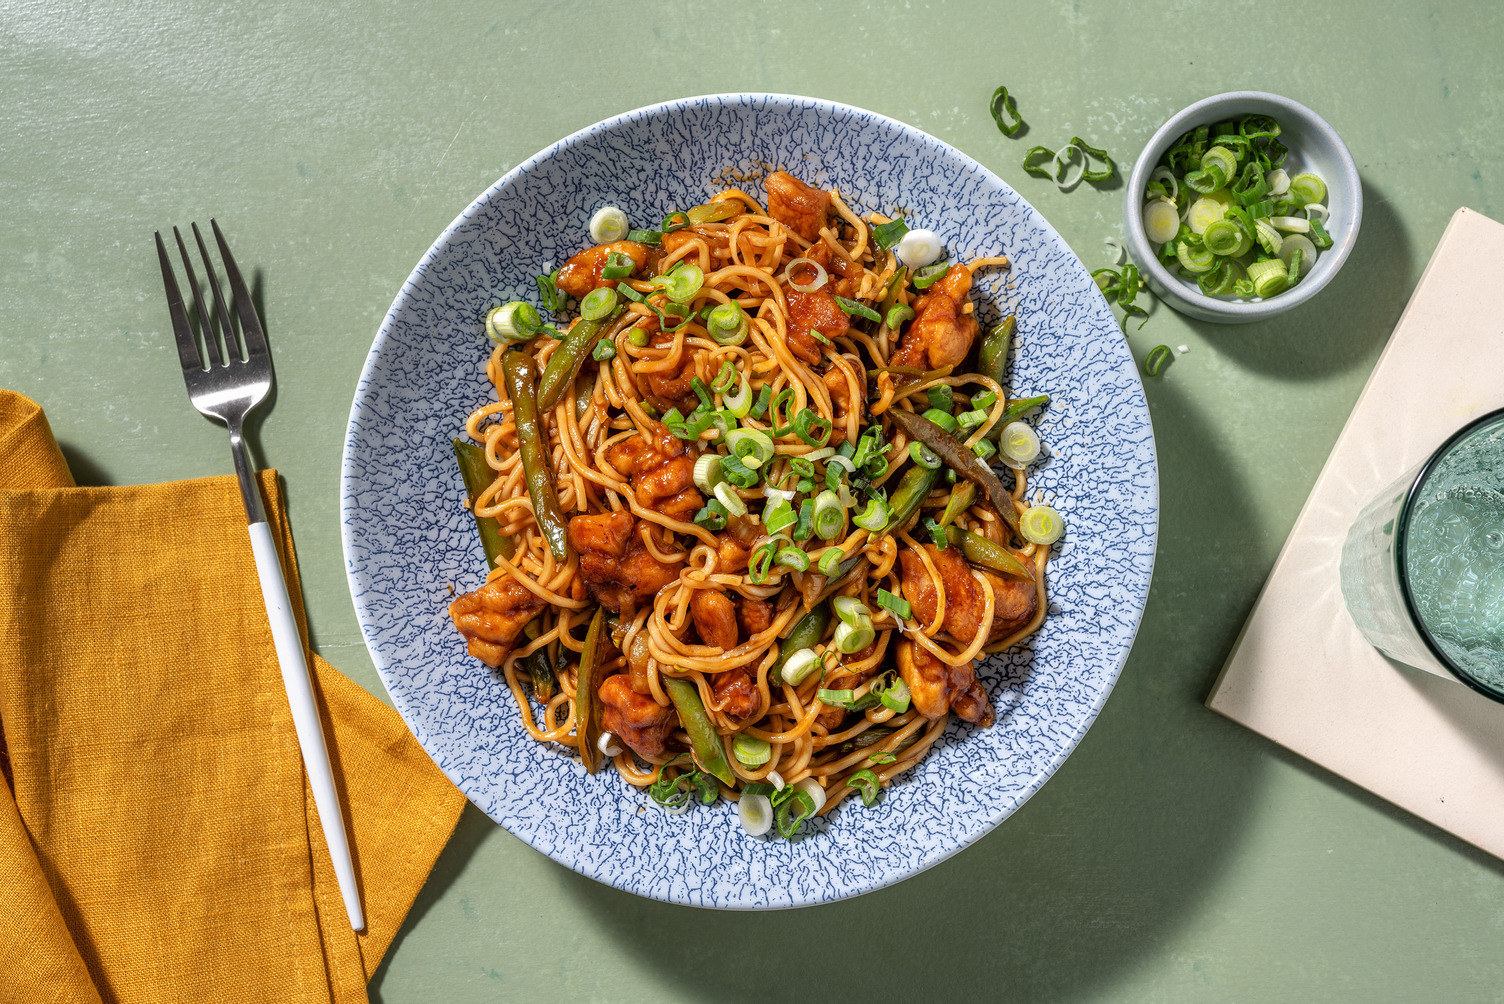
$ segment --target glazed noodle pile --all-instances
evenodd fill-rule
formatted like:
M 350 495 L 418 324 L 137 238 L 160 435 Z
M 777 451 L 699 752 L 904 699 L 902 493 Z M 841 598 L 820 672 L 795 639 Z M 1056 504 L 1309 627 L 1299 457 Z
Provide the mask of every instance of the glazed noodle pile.
M 486 328 L 497 344 L 486 367 L 500 399 L 471 413 L 456 447 L 491 568 L 484 587 L 455 599 L 449 611 L 474 656 L 503 672 L 527 731 L 537 740 L 575 748 L 592 773 L 608 758 L 622 778 L 669 808 L 733 798 L 749 833 L 793 832 L 855 791 L 870 806 L 883 786 L 923 758 L 952 717 L 989 727 L 993 708 L 973 669 L 980 657 L 1018 644 L 1044 620 L 1046 558 L 1063 525 L 1053 508 L 1025 503 L 1027 464 L 1039 454 L 1038 437 L 1022 418 L 1047 398 L 1010 399 L 1003 384 L 1013 319 L 980 337 L 969 294 L 976 272 L 1006 269 L 1004 257 L 945 263 L 935 234 L 877 214 L 859 219 L 838 196 L 776 171 L 765 179 L 767 208 L 746 191 L 728 190 L 648 231 L 629 229 L 621 211 L 607 206 L 591 222 L 593 245 L 538 282 L 544 311 L 518 301 L 492 310 Z

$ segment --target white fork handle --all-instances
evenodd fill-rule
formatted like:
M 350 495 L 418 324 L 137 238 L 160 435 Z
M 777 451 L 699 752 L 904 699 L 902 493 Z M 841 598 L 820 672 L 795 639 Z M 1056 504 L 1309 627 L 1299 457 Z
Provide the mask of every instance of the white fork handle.
M 333 863 L 352 929 L 359 932 L 366 927 L 341 809 L 302 643 L 291 609 L 288 591 L 269 525 L 263 521 L 249 524 L 249 532 L 276 652 L 279 661 L 303 761 L 314 796 L 318 817 Z

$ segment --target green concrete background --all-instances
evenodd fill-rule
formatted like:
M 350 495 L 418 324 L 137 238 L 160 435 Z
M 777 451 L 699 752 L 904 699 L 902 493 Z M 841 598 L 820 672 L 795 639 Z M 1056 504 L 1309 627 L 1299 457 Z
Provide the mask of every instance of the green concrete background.
M 469 810 L 371 990 L 378 1002 L 562 999 L 665 1002 L 810 996 L 857 1001 L 904 996 L 1081 1001 L 1504 1000 L 1504 866 L 1205 710 L 1201 704 L 1332 443 L 1450 215 L 1460 206 L 1504 215 L 1504 14 L 1495 4 L 1218 2 L 1106 3 L 700 4 L 248 3 L 70 4 L 0 0 L 0 384 L 40 400 L 82 481 L 125 485 L 229 471 L 224 432 L 190 410 L 174 361 L 151 230 L 217 215 L 245 268 L 257 270 L 280 387 L 257 442 L 262 461 L 285 474 L 316 648 L 375 693 L 383 693 L 352 616 L 336 526 L 340 451 L 351 393 L 378 323 L 412 266 L 450 219 L 504 172 L 553 140 L 609 115 L 666 98 L 734 89 L 812 94 L 875 109 L 933 132 L 998 172 L 1044 213 L 1090 266 L 1106 263 L 1102 239 L 1120 234 L 1121 189 L 1060 191 L 1018 168 L 1023 149 L 1080 135 L 1128 163 L 1159 122 L 1195 99 L 1230 88 L 1273 89 L 1309 104 L 1343 134 L 1364 176 L 1364 231 L 1343 273 L 1321 297 L 1286 318 L 1240 329 L 1194 323 L 1162 308 L 1129 341 L 1140 360 L 1158 342 L 1190 348 L 1146 387 L 1159 444 L 1164 518 L 1148 614 L 1119 687 L 1081 747 L 1033 801 L 977 845 L 916 879 L 852 902 L 789 913 L 726 915 L 650 903 L 573 875 Z M 1031 127 L 1018 141 L 1001 137 L 986 111 L 991 89 L 1006 81 Z

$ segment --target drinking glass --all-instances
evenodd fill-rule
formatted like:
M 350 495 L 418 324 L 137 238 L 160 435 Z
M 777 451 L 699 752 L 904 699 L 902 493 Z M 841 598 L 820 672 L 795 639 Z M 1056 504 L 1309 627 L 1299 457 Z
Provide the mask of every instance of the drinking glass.
M 1341 587 L 1348 611 L 1368 641 L 1391 658 L 1419 669 L 1462 682 L 1496 700 L 1504 702 L 1504 408 L 1477 419 L 1454 434 L 1427 459 L 1409 471 L 1364 508 L 1349 529 L 1341 557 Z

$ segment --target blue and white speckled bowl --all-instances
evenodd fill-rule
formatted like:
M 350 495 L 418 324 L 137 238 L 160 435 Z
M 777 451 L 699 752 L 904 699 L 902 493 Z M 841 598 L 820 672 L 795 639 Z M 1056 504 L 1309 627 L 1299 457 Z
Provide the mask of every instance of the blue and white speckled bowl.
M 932 866 L 986 834 L 1039 788 L 1079 742 L 1105 701 L 1129 652 L 1148 593 L 1157 536 L 1158 482 L 1151 425 L 1139 379 L 1117 324 L 1082 264 L 1045 220 L 998 177 L 944 142 L 879 114 L 818 99 L 764 94 L 693 97 L 629 112 L 571 135 L 514 169 L 460 214 L 416 267 L 380 328 L 355 393 L 345 445 L 341 513 L 348 575 L 359 620 L 382 680 L 420 743 L 469 798 L 512 833 L 564 865 L 623 890 L 680 904 L 733 909 L 780 908 L 835 901 L 886 886 Z M 610 202 L 644 222 L 703 201 L 736 172 L 758 175 L 764 164 L 782 167 L 821 187 L 836 186 L 858 212 L 903 208 L 908 218 L 938 232 L 955 258 L 1006 252 L 1012 271 L 983 273 L 976 295 L 984 324 L 1010 312 L 1019 318 L 1012 390 L 1054 397 L 1041 426 L 1048 457 L 1030 481 L 1066 515 L 1069 531 L 1051 562 L 1051 615 L 1028 649 L 993 658 L 979 671 L 998 712 L 992 729 L 953 726 L 931 754 L 870 810 L 851 800 L 795 841 L 746 837 L 731 806 L 720 804 L 671 818 L 609 772 L 591 778 L 565 754 L 528 738 L 504 682 L 467 655 L 445 612 L 452 593 L 478 587 L 485 565 L 448 444 L 472 408 L 495 397 L 483 374 L 489 348 L 481 320 L 488 305 L 533 294 L 532 278 L 588 243 L 587 220 L 595 209 Z

